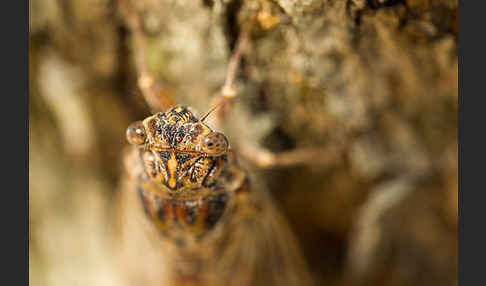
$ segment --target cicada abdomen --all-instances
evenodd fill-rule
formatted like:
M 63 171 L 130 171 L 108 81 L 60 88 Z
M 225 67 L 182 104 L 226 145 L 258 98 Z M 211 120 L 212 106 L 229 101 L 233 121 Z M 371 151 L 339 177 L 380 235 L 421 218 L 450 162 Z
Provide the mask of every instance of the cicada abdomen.
M 126 265 L 134 272 L 132 284 L 142 285 L 309 285 L 311 280 L 294 238 L 287 225 L 265 194 L 256 190 L 249 180 L 246 172 L 237 165 L 235 154 L 231 150 L 227 139 L 222 133 L 216 132 L 199 119 L 185 106 L 177 106 L 164 113 L 158 113 L 132 125 L 127 130 L 127 139 L 133 145 L 126 155 L 125 164 L 127 170 L 123 193 L 124 248 L 129 261 Z

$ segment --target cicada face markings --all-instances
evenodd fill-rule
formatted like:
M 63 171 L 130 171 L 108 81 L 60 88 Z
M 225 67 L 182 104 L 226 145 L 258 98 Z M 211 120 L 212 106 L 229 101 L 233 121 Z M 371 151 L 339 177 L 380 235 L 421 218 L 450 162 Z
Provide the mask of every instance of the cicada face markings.
M 163 163 L 160 162 L 154 154 L 150 151 L 140 151 L 142 152 L 142 156 L 141 156 L 144 164 L 145 172 L 148 177 L 157 182 L 167 181 L 168 177 L 167 171 Z
M 157 153 L 161 160 L 154 160 L 154 156 L 147 156 L 146 167 L 147 172 L 152 173 L 152 179 L 162 178 L 159 181 L 172 191 L 179 192 L 185 189 L 189 188 L 212 187 L 220 174 L 224 171 L 227 162 L 226 155 L 218 157 L 186 153 L 181 153 L 162 151 Z

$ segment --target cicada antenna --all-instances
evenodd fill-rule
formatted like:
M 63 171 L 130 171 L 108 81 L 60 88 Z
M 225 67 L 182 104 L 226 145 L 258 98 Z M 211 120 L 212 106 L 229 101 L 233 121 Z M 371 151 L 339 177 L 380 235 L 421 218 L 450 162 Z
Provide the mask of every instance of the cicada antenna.
M 137 83 L 147 104 L 149 105 L 153 112 L 164 111 L 175 104 L 175 102 L 168 88 L 160 83 L 156 83 L 155 78 L 148 69 L 146 62 L 146 43 L 142 23 L 140 16 L 133 6 L 132 8 L 126 0 L 120 0 L 119 3 L 121 12 L 124 17 L 128 27 L 132 34 L 134 47 L 135 63 L 138 79 Z
M 207 117 L 211 114 L 218 108 L 222 106 L 224 102 L 219 102 L 219 103 L 211 108 L 210 109 L 205 115 L 201 117 L 200 121 L 203 122 L 207 119 Z

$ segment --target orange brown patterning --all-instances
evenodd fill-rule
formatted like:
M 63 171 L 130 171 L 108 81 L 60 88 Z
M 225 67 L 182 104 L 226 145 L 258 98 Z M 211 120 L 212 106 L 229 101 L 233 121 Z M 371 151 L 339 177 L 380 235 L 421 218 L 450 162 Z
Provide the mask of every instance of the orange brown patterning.
M 133 123 L 127 130 L 127 138 L 130 143 L 139 146 L 136 150 L 138 156 L 143 167 L 138 175 L 137 189 L 144 211 L 164 235 L 173 238 L 175 242 L 182 244 L 189 240 L 197 241 L 201 238 L 217 224 L 225 211 L 229 200 L 232 195 L 227 188 L 229 181 L 239 177 L 233 174 L 238 171 L 234 168 L 228 168 L 229 144 L 225 136 L 221 133 L 212 131 L 209 127 L 195 117 L 191 111 L 185 106 L 177 106 L 164 113 L 158 113 L 143 120 Z M 242 175 L 239 182 L 232 182 L 242 186 Z
M 139 271 L 132 285 L 203 285 L 226 286 L 275 285 L 310 285 L 309 275 L 293 235 L 284 220 L 265 193 L 250 186 L 246 171 L 240 168 L 225 136 L 221 133 L 214 131 L 185 106 L 176 106 L 163 113 L 158 113 L 130 125 L 127 130 L 127 139 L 132 146 L 127 154 L 125 162 L 128 175 L 126 182 L 126 207 L 123 213 L 136 221 L 134 226 L 128 223 L 133 220 L 126 219 L 126 241 L 132 245 L 135 257 L 140 254 L 141 260 L 133 260 L 128 269 Z M 138 244 L 143 241 L 149 242 L 150 251 Z M 143 216 L 148 217 L 148 225 L 140 222 L 138 218 L 145 220 Z M 143 231 L 139 228 L 142 224 L 150 228 Z

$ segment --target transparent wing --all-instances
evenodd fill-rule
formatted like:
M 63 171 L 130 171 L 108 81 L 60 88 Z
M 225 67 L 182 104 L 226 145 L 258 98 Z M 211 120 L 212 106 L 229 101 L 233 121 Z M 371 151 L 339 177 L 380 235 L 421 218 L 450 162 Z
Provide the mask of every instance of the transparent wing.
M 285 220 L 265 193 L 249 192 L 238 195 L 236 206 L 224 234 L 223 239 L 218 246 L 218 252 L 217 262 L 210 281 L 215 281 L 209 285 L 229 285 L 233 286 L 260 285 L 311 285 L 310 275 L 296 240 Z

